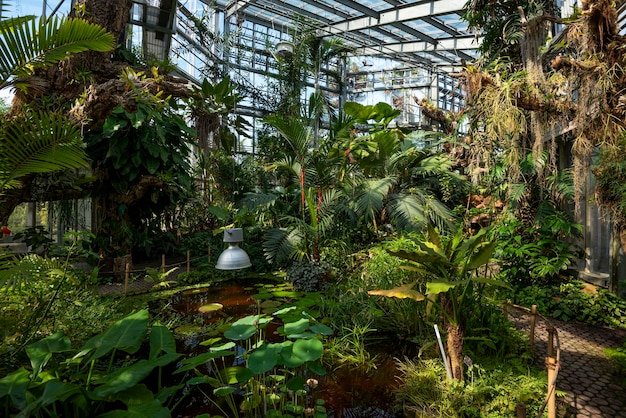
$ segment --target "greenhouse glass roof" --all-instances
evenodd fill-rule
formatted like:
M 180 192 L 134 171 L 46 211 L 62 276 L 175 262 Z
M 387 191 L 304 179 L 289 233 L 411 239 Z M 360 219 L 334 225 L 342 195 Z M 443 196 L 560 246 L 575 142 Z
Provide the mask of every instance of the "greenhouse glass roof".
M 461 65 L 462 61 L 474 61 L 478 56 L 476 49 L 479 45 L 476 36 L 468 31 L 467 24 L 461 18 L 464 13 L 463 7 L 467 0 L 359 0 L 292 0 L 288 1 L 274 0 L 218 0 L 217 7 L 224 10 L 227 19 L 232 17 L 236 22 L 248 21 L 277 29 L 281 31 L 288 31 L 296 16 L 301 16 L 315 27 L 320 36 L 337 36 L 356 49 L 354 56 L 374 56 L 388 58 L 398 61 L 444 68 L 451 68 Z

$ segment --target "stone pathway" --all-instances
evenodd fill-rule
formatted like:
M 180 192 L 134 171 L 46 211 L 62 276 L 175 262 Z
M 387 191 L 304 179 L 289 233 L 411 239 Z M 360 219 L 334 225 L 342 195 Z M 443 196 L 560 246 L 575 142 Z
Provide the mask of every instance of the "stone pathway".
M 619 383 L 626 377 L 617 375 L 615 367 L 603 352 L 604 348 L 620 348 L 626 339 L 626 330 L 609 328 L 572 322 L 564 322 L 551 319 L 550 322 L 557 330 L 561 348 L 560 369 L 557 381 L 557 390 L 566 392 L 566 396 L 557 398 L 559 417 L 607 417 L 626 418 L 626 387 Z M 535 356 L 542 365 L 546 355 L 548 335 L 545 322 L 538 317 L 536 328 Z M 521 310 L 513 309 L 508 311 L 510 319 L 516 327 L 528 332 L 530 328 L 530 314 Z

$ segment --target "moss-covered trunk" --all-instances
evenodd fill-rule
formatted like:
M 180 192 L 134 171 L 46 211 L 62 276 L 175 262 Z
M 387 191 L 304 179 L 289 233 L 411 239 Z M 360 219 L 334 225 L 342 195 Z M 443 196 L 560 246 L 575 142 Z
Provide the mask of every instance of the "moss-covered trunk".
M 450 363 L 451 373 L 453 378 L 459 381 L 464 381 L 463 364 L 463 330 L 461 325 L 457 324 L 448 323 L 446 328 L 447 334 L 447 346 Z

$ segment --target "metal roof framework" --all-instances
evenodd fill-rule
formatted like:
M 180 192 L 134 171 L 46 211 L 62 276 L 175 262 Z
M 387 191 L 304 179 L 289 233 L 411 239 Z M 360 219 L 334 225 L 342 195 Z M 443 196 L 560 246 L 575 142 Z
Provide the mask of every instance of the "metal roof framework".
M 459 68 L 463 61 L 470 62 L 478 58 L 479 38 L 469 31 L 467 23 L 463 19 L 465 0 L 362 0 L 358 1 L 348 0 L 217 0 L 217 7 L 224 10 L 226 17 L 238 21 L 250 21 L 271 27 L 290 28 L 296 16 L 302 16 L 312 23 L 320 37 L 334 36 L 342 39 L 355 50 L 354 56 L 382 57 L 413 65 L 418 64 L 445 71 L 452 71 Z

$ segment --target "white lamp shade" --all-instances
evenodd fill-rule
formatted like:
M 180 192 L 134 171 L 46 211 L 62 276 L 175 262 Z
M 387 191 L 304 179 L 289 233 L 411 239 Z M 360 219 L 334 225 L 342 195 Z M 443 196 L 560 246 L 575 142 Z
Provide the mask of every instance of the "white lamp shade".
M 228 248 L 223 251 L 218 258 L 215 268 L 221 270 L 236 270 L 246 268 L 251 266 L 251 262 L 247 253 L 239 247 L 239 243 L 243 241 L 243 228 L 231 228 L 225 230 L 223 241 L 229 244 Z
M 218 258 L 215 268 L 221 270 L 235 270 L 240 269 L 247 268 L 251 266 L 251 262 L 249 257 L 245 250 L 241 249 L 238 245 L 238 243 L 229 243 L 229 247 L 222 252 Z

